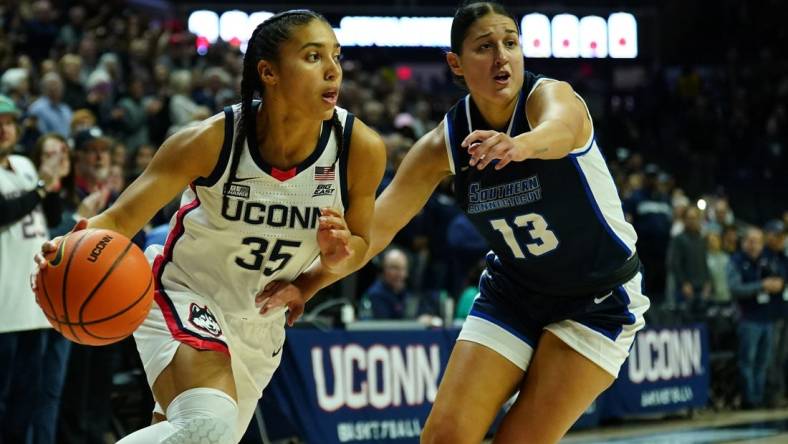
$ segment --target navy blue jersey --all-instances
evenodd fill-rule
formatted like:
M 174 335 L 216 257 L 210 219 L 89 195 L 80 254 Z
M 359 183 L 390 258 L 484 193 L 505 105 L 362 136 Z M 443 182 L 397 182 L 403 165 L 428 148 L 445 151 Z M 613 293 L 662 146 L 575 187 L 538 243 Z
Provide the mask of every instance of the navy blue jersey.
M 635 251 L 636 234 L 632 226 L 625 220 L 620 199 L 602 154 L 595 141 L 593 131 L 586 145 L 557 160 L 532 159 L 510 163 L 498 172 L 490 165 L 482 171 L 468 165 L 470 155 L 460 144 L 471 131 L 479 129 L 493 129 L 484 120 L 470 96 L 465 96 L 447 114 L 444 122 L 447 147 L 454 176 L 455 193 L 458 203 L 493 249 L 487 258 L 487 269 L 481 280 L 480 287 L 516 304 L 523 297 L 582 297 L 605 292 L 628 281 L 638 272 L 640 264 Z M 531 130 L 525 115 L 526 102 L 529 95 L 544 78 L 526 71 L 524 84 L 507 131 L 513 137 Z

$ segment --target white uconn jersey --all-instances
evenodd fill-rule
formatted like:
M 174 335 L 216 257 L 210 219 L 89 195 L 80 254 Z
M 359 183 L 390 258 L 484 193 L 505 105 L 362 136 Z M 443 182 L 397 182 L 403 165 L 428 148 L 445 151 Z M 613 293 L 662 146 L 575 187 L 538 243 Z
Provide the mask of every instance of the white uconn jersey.
M 240 104 L 225 109 L 225 140 L 217 165 L 211 175 L 194 181 L 183 194 L 180 209 L 170 222 L 170 232 L 163 252 L 156 260 L 154 271 L 163 290 L 186 291 L 213 300 L 225 315 L 254 315 L 258 310 L 255 306 L 255 296 L 270 282 L 275 280 L 292 281 L 318 257 L 319 249 L 316 238 L 320 208 L 331 207 L 343 212 L 347 204 L 346 179 L 347 156 L 354 117 L 342 108 L 336 108 L 337 115 L 344 128 L 342 137 L 343 148 L 340 154 L 337 137 L 330 120 L 324 122 L 315 151 L 300 165 L 287 171 L 278 170 L 266 164 L 260 156 L 254 131 L 250 131 L 242 148 L 234 181 L 230 183 L 231 167 L 236 136 L 243 129 L 238 126 Z M 253 116 L 259 105 L 257 101 L 253 107 Z
M 30 287 L 29 277 L 36 266 L 31 257 L 40 250 L 41 244 L 49 237 L 46 222 L 40 205 L 19 220 L 0 227 L 0 332 L 22 331 L 50 327 L 42 311 L 35 302 L 35 298 Z M 36 169 L 30 160 L 22 156 L 10 155 L 8 159 L 10 168 L 0 167 L 0 194 L 9 199 L 17 198 L 35 188 L 38 178 Z

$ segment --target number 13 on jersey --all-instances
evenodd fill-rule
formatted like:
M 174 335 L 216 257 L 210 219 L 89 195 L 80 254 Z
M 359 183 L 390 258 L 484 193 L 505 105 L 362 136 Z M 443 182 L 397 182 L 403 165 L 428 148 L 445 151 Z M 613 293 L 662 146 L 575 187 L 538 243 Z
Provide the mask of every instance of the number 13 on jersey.
M 540 214 L 533 213 L 516 216 L 513 221 L 516 228 L 525 228 L 533 241 L 524 243 L 526 249 L 532 256 L 540 256 L 556 249 L 559 245 L 559 241 L 554 232 L 549 229 L 546 221 Z M 500 232 L 515 257 L 519 259 L 525 259 L 526 255 L 512 228 L 506 219 L 494 219 L 489 222 L 494 229 Z

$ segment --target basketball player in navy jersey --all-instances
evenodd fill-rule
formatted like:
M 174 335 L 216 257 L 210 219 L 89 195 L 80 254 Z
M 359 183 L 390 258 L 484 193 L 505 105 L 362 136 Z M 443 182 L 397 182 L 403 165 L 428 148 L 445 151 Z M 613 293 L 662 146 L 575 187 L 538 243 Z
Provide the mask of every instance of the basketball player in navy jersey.
M 367 251 L 376 189 L 384 170 L 385 150 L 381 137 L 336 104 L 341 82 L 340 47 L 331 27 L 321 15 L 305 9 L 278 13 L 255 28 L 247 46 L 242 82 L 242 102 L 192 128 L 182 130 L 165 142 L 143 174 L 103 213 L 76 227 L 107 228 L 131 238 L 166 203 L 183 191 L 181 208 L 172 220 L 165 248 L 145 251 L 154 262 L 155 300 L 151 312 L 134 335 L 156 403 L 153 424 L 120 440 L 124 444 L 237 443 L 254 413 L 255 406 L 281 359 L 285 318 L 292 323 L 301 311 L 268 310 L 262 315 L 254 297 L 274 280 L 289 282 L 316 269 L 329 275 L 345 274 L 361 265 Z M 43 246 L 43 252 L 53 251 L 56 241 Z M 44 268 L 47 262 L 39 256 L 36 261 Z
M 518 28 L 512 16 L 497 3 L 473 3 L 460 8 L 453 19 L 448 66 L 470 93 L 449 111 L 440 125 L 420 139 L 408 153 L 391 184 L 376 201 L 368 258 L 380 252 L 422 207 L 443 177 L 453 174 L 457 202 L 492 247 L 476 299 L 453 350 L 421 439 L 426 443 L 480 443 L 503 403 L 519 390 L 519 395 L 498 429 L 495 443 L 556 443 L 598 395 L 614 381 L 638 330 L 644 326 L 643 314 L 650 303 L 641 292 L 640 264 L 635 251 L 636 232 L 625 220 L 618 194 L 595 138 L 592 122 L 585 103 L 568 84 L 525 72 Z M 261 295 L 268 307 L 298 304 L 289 293 L 271 291 Z M 296 287 L 305 295 L 322 283 L 300 281 Z

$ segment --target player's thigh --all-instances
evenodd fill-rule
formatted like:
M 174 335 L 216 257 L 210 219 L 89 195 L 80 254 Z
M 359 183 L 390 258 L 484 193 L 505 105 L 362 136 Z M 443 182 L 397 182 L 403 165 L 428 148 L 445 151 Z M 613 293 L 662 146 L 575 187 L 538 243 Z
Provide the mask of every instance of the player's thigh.
M 172 360 L 157 378 L 152 388 L 155 399 L 165 412 L 168 406 L 177 395 L 187 390 L 195 388 L 212 388 L 220 390 L 226 393 L 236 400 L 238 399 L 231 364 L 230 356 L 224 353 L 215 351 L 198 350 L 181 342 Z
M 521 387 L 518 398 L 504 419 L 495 436 L 494 443 L 521 443 L 536 444 L 558 442 L 571 426 L 589 406 L 597 396 L 612 384 L 614 377 L 608 372 L 569 346 L 550 331 L 545 330 L 536 348 L 535 354 Z
M 522 379 L 524 371 L 498 353 L 478 343 L 462 340 L 458 340 L 450 356 L 447 368 L 441 381 L 436 398 L 422 434 L 422 443 L 480 443 L 501 406 L 513 393 Z

